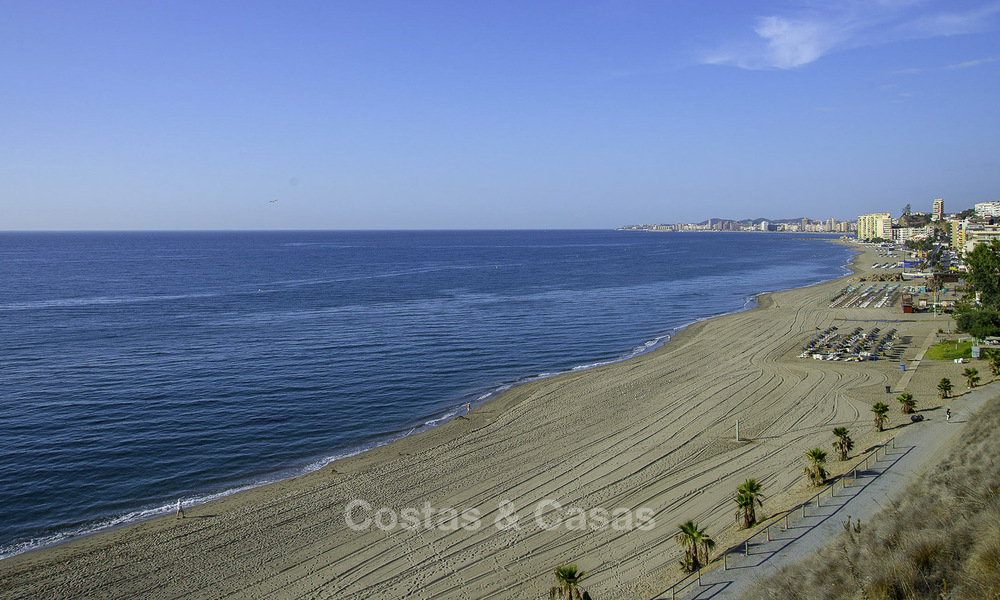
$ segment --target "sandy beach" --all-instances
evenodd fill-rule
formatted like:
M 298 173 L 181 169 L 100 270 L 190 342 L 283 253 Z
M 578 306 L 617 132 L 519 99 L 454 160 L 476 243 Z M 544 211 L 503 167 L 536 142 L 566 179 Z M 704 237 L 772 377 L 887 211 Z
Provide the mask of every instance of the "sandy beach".
M 896 328 L 905 344 L 904 362 L 911 362 L 951 323 L 947 316 L 904 314 L 895 308 L 828 308 L 834 292 L 875 262 L 877 253 L 866 248 L 854 262 L 857 274 L 823 284 L 762 296 L 756 309 L 692 324 L 659 350 L 623 362 L 537 381 L 516 388 L 440 427 L 326 466 L 319 471 L 186 509 L 185 518 L 161 517 L 0 561 L 0 598 L 294 598 L 381 599 L 546 598 L 555 566 L 572 562 L 590 573 L 584 586 L 596 598 L 650 598 L 681 577 L 678 565 L 682 552 L 672 538 L 680 522 L 698 520 L 723 549 L 743 538 L 734 525 L 733 490 L 749 476 L 763 482 L 767 513 L 775 513 L 812 493 L 801 474 L 805 450 L 818 446 L 830 452 L 832 474 L 838 469 L 831 448 L 833 426 L 850 427 L 858 452 L 893 435 L 873 429 L 870 406 L 881 399 L 891 406 L 890 427 L 906 425 L 895 400 L 904 385 L 923 409 L 941 406 L 934 385 L 945 375 L 962 391 L 961 365 L 921 361 L 918 369 L 902 373 L 898 361 L 856 362 L 821 361 L 797 357 L 817 328 Z M 734 439 L 737 418 L 743 442 Z

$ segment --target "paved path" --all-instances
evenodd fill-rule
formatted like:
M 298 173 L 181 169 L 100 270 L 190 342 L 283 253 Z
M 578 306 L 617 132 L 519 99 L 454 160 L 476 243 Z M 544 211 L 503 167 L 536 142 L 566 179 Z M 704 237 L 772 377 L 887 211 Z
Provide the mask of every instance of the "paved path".
M 905 390 L 917 369 L 926 352 L 938 339 L 938 333 L 932 332 L 925 341 L 918 354 L 910 362 L 898 383 L 894 387 L 901 392 Z
M 856 480 L 849 480 L 846 490 L 840 482 L 834 486 L 833 497 L 828 491 L 822 494 L 819 508 L 814 502 L 806 506 L 804 519 L 799 508 L 789 518 L 787 529 L 781 520 L 769 528 L 770 541 L 766 541 L 763 529 L 752 538 L 747 556 L 743 545 L 727 556 L 728 569 L 717 567 L 703 573 L 699 584 L 693 577 L 690 585 L 682 590 L 678 587 L 673 597 L 679 600 L 731 600 L 737 598 L 754 581 L 776 572 L 779 568 L 813 552 L 842 530 L 848 515 L 867 521 L 918 474 L 936 463 L 961 432 L 967 420 L 987 399 L 1000 394 L 1000 383 L 994 383 L 977 389 L 953 400 L 949 405 L 952 411 L 952 423 L 946 423 L 943 407 L 925 413 L 926 420 L 914 426 L 903 429 L 894 441 L 895 448 L 877 451 L 878 460 L 870 460 L 866 469 L 858 469 Z M 671 592 L 667 590 L 655 598 L 672 599 Z

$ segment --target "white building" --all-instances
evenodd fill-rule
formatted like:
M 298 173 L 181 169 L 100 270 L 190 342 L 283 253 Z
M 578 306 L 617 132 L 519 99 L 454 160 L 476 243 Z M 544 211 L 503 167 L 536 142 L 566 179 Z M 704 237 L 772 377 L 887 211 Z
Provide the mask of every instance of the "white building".
M 936 221 L 942 219 L 944 214 L 944 203 L 943 199 L 936 199 L 933 201 L 932 220 Z
M 1000 202 L 985 202 L 983 203 L 978 203 L 974 205 L 974 211 L 977 216 L 985 216 L 1000 217 Z
M 894 227 L 891 231 L 892 241 L 903 242 L 913 240 L 918 240 L 932 238 L 934 234 L 934 227 L 929 225 L 924 227 Z

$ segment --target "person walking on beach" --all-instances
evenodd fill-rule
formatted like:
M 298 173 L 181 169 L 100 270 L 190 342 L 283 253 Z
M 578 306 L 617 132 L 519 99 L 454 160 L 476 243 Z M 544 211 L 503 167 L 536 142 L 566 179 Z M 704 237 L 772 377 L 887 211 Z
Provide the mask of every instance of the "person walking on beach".
M 466 416 L 467 415 L 471 412 L 471 403 L 468 403 L 466 408 L 467 408 Z
M 179 497 L 176 504 L 176 518 L 180 519 L 184 518 L 184 512 L 182 506 L 182 502 Z
M 949 407 L 947 410 L 946 408 L 946 422 L 950 422 L 951 412 Z

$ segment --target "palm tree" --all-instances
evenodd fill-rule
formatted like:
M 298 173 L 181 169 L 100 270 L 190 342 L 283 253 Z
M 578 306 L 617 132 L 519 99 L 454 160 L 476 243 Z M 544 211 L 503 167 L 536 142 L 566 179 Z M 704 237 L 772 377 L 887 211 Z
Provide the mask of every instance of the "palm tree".
M 964 370 L 962 374 L 966 379 L 968 389 L 974 388 L 978 383 L 980 381 L 980 377 L 976 368 L 970 367 Z
M 827 457 L 827 453 L 819 448 L 813 448 L 805 453 L 810 462 L 809 466 L 804 468 L 804 472 L 808 477 L 812 484 L 818 486 L 822 485 L 825 480 L 827 475 L 825 471 L 824 466 Z
M 700 546 L 702 565 L 708 565 L 710 561 L 710 552 L 715 548 L 715 541 L 702 530 L 699 542 L 699 548 Z
M 902 414 L 909 414 L 913 413 L 916 402 L 914 399 L 912 394 L 908 393 L 904 393 L 897 397 L 897 399 L 901 406 L 901 410 Z
M 952 385 L 949 378 L 942 378 L 936 388 L 939 390 L 939 395 L 941 399 L 947 398 L 952 390 Z
M 738 524 L 742 518 L 744 528 L 750 528 L 757 522 L 756 519 L 755 509 L 757 505 L 762 506 L 761 484 L 751 477 L 738 487 L 735 500 L 738 507 L 736 514 L 736 520 Z
M 696 522 L 689 521 L 679 526 L 680 532 L 675 535 L 675 541 L 684 547 L 685 557 L 682 565 L 687 571 L 692 572 L 696 571 L 709 562 L 710 552 L 714 547 L 715 543 Z
M 988 349 L 984 351 L 985 355 L 989 362 L 989 366 L 993 375 L 1000 375 L 1000 350 L 996 349 Z
M 887 414 L 890 408 L 885 403 L 880 401 L 874 404 L 871 410 L 875 414 L 874 421 L 878 432 L 882 432 L 888 420 Z
M 555 570 L 555 575 L 558 585 L 551 588 L 549 598 L 552 600 L 558 597 L 562 598 L 564 594 L 567 600 L 581 600 L 585 597 L 589 599 L 589 594 L 583 591 L 583 596 L 578 588 L 580 581 L 585 578 L 586 572 L 577 570 L 575 563 L 570 565 L 560 565 Z
M 693 571 L 700 567 L 697 550 L 698 538 L 698 524 L 692 521 L 688 521 L 683 524 L 679 525 L 680 532 L 675 535 L 675 541 L 684 548 L 685 554 L 684 559 L 681 563 L 685 570 L 689 571 Z
M 848 454 L 853 448 L 853 442 L 849 436 L 849 430 L 845 427 L 836 427 L 833 431 L 834 435 L 839 439 L 832 444 L 839 452 L 841 462 L 848 460 Z

